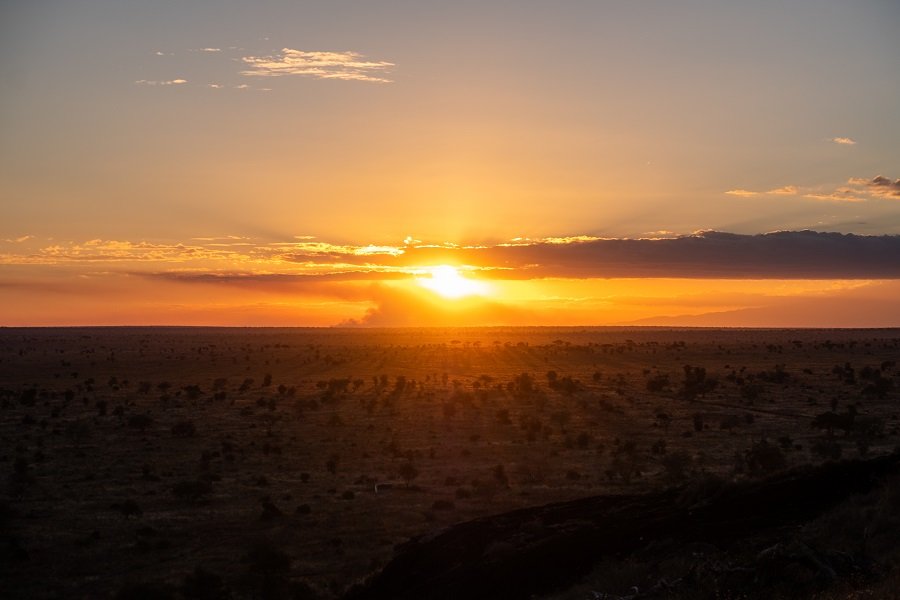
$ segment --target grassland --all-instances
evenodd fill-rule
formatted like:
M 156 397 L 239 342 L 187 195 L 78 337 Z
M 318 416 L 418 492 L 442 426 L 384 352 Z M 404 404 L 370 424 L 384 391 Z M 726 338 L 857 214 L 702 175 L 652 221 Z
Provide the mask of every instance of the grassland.
M 5 598 L 135 597 L 334 597 L 388 563 L 398 542 L 464 521 L 510 510 L 600 494 L 640 493 L 714 476 L 729 481 L 749 480 L 807 463 L 887 454 L 897 447 L 900 428 L 900 330 L 765 330 L 564 328 L 403 329 L 399 330 L 152 328 L 0 329 L 0 520 Z

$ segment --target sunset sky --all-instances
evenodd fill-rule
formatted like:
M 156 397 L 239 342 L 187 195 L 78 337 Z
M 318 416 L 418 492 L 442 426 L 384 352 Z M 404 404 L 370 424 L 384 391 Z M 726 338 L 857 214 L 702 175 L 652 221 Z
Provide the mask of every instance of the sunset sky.
M 900 5 L 895 0 L 695 1 L 254 1 L 23 0 L 0 3 L 0 325 L 495 325 L 900 326 Z

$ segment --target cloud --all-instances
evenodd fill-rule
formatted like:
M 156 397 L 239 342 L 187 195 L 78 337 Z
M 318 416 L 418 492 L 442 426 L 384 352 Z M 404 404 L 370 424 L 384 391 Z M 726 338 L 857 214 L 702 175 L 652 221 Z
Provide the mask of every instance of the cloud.
M 302 241 L 282 243 L 275 243 L 274 245 L 284 249 L 281 259 L 293 261 L 303 261 L 318 257 L 330 257 L 330 258 L 380 255 L 399 256 L 405 252 L 406 248 L 396 246 L 368 244 L 364 245 L 333 244 L 328 242 L 307 240 Z M 296 236 L 302 240 L 309 236 Z
M 799 192 L 797 186 L 792 185 L 789 185 L 770 190 L 765 193 L 776 195 L 797 195 Z
M 397 271 L 393 272 L 357 270 L 332 272 L 303 274 L 281 273 L 226 272 L 190 271 L 131 272 L 130 275 L 178 283 L 221 285 L 254 288 L 293 288 L 297 285 L 325 282 L 401 280 L 414 278 L 411 274 Z
M 856 141 L 848 137 L 835 137 L 828 140 L 836 144 L 843 145 L 856 145 L 857 143 Z
M 867 199 L 861 196 L 856 192 L 848 188 L 839 188 L 833 191 L 821 193 L 807 193 L 802 196 L 811 200 L 835 202 L 865 202 Z
M 162 263 L 204 260 L 248 260 L 252 258 L 228 247 L 217 247 L 225 244 L 187 245 L 179 243 L 165 244 L 152 243 L 144 241 L 110 240 L 93 239 L 81 243 L 69 242 L 58 243 L 38 249 L 34 252 L 26 254 L 0 254 L 0 264 L 56 265 L 66 263 L 132 262 Z
M 263 243 L 250 239 L 229 236 L 194 240 L 190 244 L 98 239 L 78 243 L 66 242 L 41 248 L 0 253 L 0 265 L 79 265 L 83 268 L 102 263 L 126 265 L 129 272 L 153 273 L 186 283 L 222 283 L 238 285 L 280 282 L 410 279 L 437 265 L 457 265 L 486 278 L 514 280 L 560 278 L 836 279 L 900 279 L 900 235 L 870 236 L 809 231 L 790 231 L 751 235 L 707 231 L 685 236 L 641 238 L 558 237 L 475 246 L 429 245 L 334 244 L 315 240 Z
M 621 278 L 800 279 L 900 279 L 900 236 L 866 236 L 808 231 L 790 231 L 756 235 L 744 235 L 716 232 L 706 232 L 673 238 L 641 239 L 604 239 L 566 244 L 537 243 L 513 245 L 499 245 L 487 248 L 434 249 L 422 248 L 410 249 L 394 261 L 407 265 L 440 263 L 463 264 L 500 271 L 494 274 L 505 279 L 570 278 Z
M 15 238 L 9 238 L 5 239 L 5 242 L 10 243 L 21 243 L 25 242 L 34 238 L 34 236 L 30 235 L 25 235 Z
M 892 180 L 877 174 L 873 179 L 855 178 L 851 178 L 848 183 L 852 185 L 863 187 L 869 193 L 875 196 L 886 198 L 900 198 L 900 179 Z
M 243 57 L 242 61 L 248 66 L 241 74 L 248 76 L 276 76 L 293 75 L 327 79 L 351 80 L 368 82 L 387 83 L 391 81 L 382 75 L 395 64 L 384 61 L 373 61 L 365 60 L 364 56 L 356 52 L 304 51 L 284 47 L 278 55 L 261 57 L 251 56 Z
M 166 80 L 139 80 L 135 81 L 135 84 L 140 85 L 156 86 L 160 86 L 179 85 L 187 83 L 187 79 L 177 78 L 178 79 Z
M 761 194 L 779 196 L 800 196 L 810 200 L 832 202 L 863 202 L 873 199 L 891 199 L 900 198 L 900 179 L 892 179 L 879 175 L 871 179 L 853 177 L 849 179 L 847 184 L 836 188 L 825 186 L 800 187 L 795 185 L 786 185 L 763 192 L 741 189 L 728 190 L 726 194 L 744 197 L 756 196 Z

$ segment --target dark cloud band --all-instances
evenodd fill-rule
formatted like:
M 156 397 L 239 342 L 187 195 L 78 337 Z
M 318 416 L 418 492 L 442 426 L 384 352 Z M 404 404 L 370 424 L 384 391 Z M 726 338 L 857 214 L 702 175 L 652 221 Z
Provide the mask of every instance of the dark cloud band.
M 900 236 L 864 236 L 849 234 L 797 231 L 750 235 L 710 232 L 668 239 L 604 239 L 566 244 L 539 243 L 474 249 L 446 250 L 413 249 L 397 259 L 409 264 L 419 264 L 452 258 L 469 265 L 504 268 L 510 278 L 566 277 L 573 278 L 666 278 L 853 279 L 900 279 Z

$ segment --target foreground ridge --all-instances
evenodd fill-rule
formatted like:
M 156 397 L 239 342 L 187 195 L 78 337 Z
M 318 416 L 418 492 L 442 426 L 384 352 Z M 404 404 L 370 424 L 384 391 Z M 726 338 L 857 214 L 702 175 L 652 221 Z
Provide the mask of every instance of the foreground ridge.
M 801 467 L 761 481 L 726 484 L 720 482 L 700 491 L 684 487 L 640 495 L 605 495 L 523 509 L 458 524 L 436 534 L 417 537 L 398 547 L 395 558 L 363 585 L 350 590 L 344 600 L 394 599 L 505 598 L 528 598 L 576 583 L 601 559 L 635 551 L 655 540 L 710 543 L 727 547 L 743 539 L 769 529 L 804 524 L 850 496 L 870 491 L 885 478 L 900 471 L 900 452 L 872 459 L 831 463 L 816 467 Z

